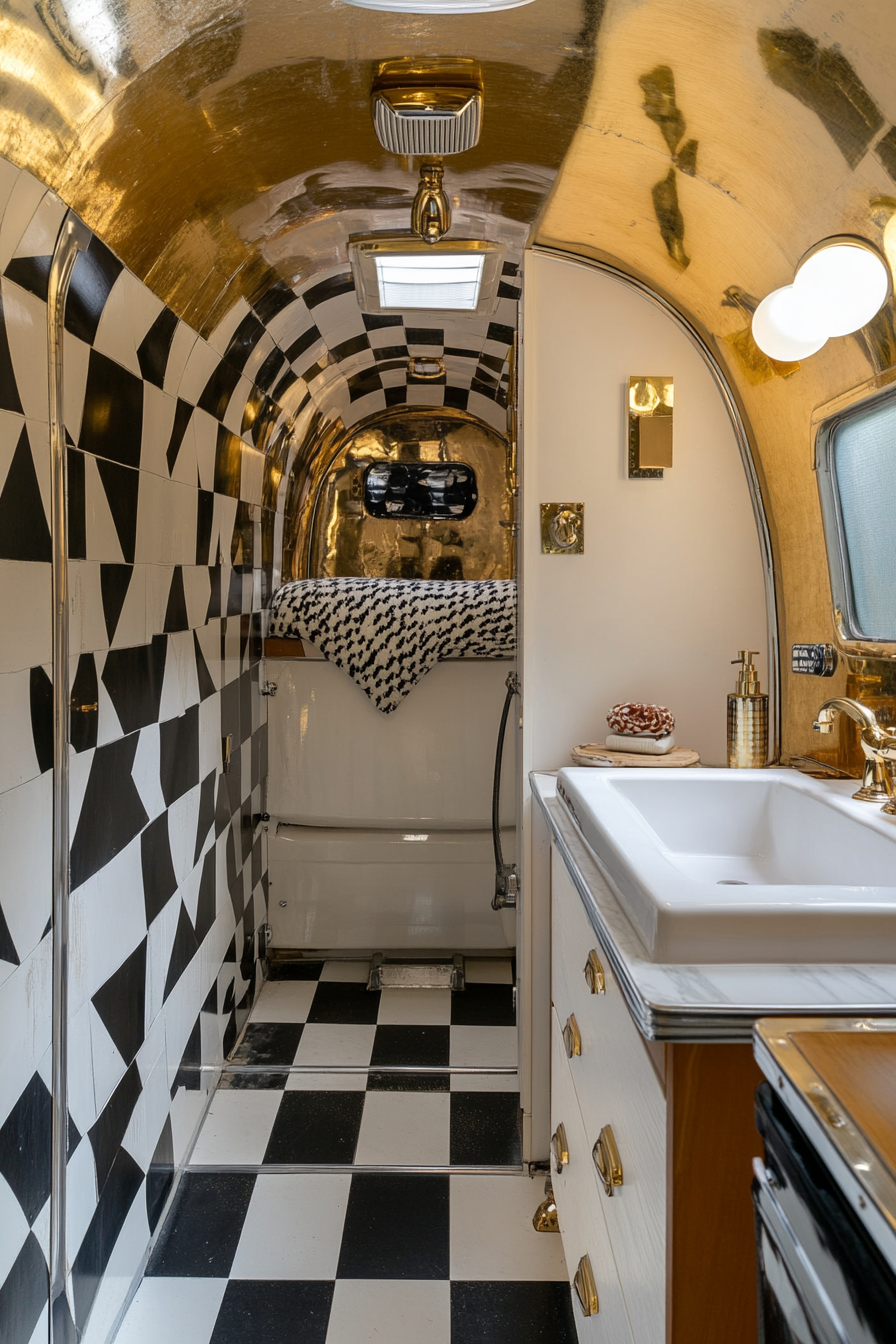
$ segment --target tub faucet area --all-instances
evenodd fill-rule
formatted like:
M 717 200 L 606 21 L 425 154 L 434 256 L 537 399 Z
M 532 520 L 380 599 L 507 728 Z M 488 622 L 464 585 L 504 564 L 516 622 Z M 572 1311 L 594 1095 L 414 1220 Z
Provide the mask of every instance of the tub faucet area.
M 883 811 L 889 815 L 896 815 L 896 790 L 894 786 L 893 773 L 896 766 L 896 737 L 880 725 L 873 710 L 853 699 L 844 697 L 834 697 L 824 703 L 818 711 L 813 727 L 816 732 L 829 735 L 833 730 L 834 719 L 837 713 L 845 713 L 860 725 L 860 738 L 865 761 L 862 787 L 852 796 L 857 800 L 883 803 Z

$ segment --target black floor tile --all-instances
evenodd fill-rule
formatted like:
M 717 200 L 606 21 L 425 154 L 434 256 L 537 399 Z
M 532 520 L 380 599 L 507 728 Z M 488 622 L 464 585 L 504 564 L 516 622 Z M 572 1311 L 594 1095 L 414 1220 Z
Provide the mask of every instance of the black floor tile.
M 371 1066 L 425 1065 L 432 1066 L 448 1066 L 450 1059 L 450 1027 L 444 1026 L 393 1025 L 377 1026 L 371 1058 Z
M 565 1282 L 456 1281 L 451 1283 L 451 1344 L 576 1344 L 576 1332 L 569 1285 Z
M 515 1026 L 513 986 L 505 984 L 474 983 L 469 985 L 461 992 L 451 995 L 451 1026 Z
M 232 1280 L 228 1284 L 209 1344 L 246 1344 L 248 1340 L 264 1344 L 325 1344 L 335 1284 L 329 1281 L 297 1280 Z
M 261 1089 L 265 1090 L 284 1089 L 289 1075 L 286 1069 L 271 1069 L 260 1072 L 244 1073 L 237 1073 L 223 1072 L 218 1084 L 219 1090 L 252 1090 Z
M 432 1074 L 408 1074 L 370 1073 L 368 1077 L 367 1090 L 372 1091 L 438 1092 L 442 1093 L 450 1091 L 450 1075 L 446 1073 Z
M 146 1272 L 147 1276 L 206 1277 L 228 1277 L 235 1254 L 255 1182 L 254 1174 L 186 1173 L 181 1181 L 161 1237 L 152 1254 Z
M 281 1023 L 249 1022 L 240 1043 L 231 1057 L 233 1063 L 291 1065 L 294 1061 L 303 1029 L 303 1024 L 290 1022 Z
M 449 1175 L 424 1174 L 356 1173 L 352 1178 L 336 1278 L 371 1279 L 448 1279 L 449 1272 Z
M 269 966 L 268 979 L 273 980 L 318 980 L 324 966 L 324 961 L 295 961 L 271 962 Z
M 360 1129 L 365 1092 L 313 1091 L 290 1091 L 283 1094 L 264 1158 L 264 1163 L 352 1163 Z
M 318 984 L 307 1020 L 314 1023 L 342 1023 L 371 1024 L 376 1023 L 379 1009 L 380 992 L 368 991 L 364 983 L 325 981 Z
M 451 1096 L 450 1141 L 450 1161 L 452 1165 L 521 1165 L 521 1147 L 519 1092 L 454 1092 Z

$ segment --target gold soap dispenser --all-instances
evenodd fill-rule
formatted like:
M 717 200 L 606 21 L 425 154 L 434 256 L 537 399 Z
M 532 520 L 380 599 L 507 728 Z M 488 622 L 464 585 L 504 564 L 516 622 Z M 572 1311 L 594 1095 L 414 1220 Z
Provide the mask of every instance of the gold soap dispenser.
M 752 660 L 759 651 L 741 650 L 732 665 L 739 664 L 736 692 L 728 694 L 727 731 L 728 768 L 764 768 L 767 762 L 768 750 L 768 695 L 762 693 L 758 675 Z

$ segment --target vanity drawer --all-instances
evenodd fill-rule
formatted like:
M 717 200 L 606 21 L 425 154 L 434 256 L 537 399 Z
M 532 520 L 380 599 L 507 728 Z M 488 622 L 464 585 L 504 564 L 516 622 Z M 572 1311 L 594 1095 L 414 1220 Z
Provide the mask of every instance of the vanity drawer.
M 551 1115 L 552 1133 L 562 1122 L 566 1135 L 569 1159 L 559 1174 L 553 1157 L 551 1167 L 552 1181 L 573 1300 L 573 1310 L 580 1344 L 634 1344 L 624 1300 L 602 1211 L 589 1148 L 582 1125 L 578 1103 L 564 1051 L 560 1026 L 556 1014 L 552 1014 L 552 1060 Z M 600 1311 L 589 1317 L 583 1315 L 573 1282 L 580 1260 L 584 1255 L 588 1256 L 594 1277 Z
M 600 1201 L 637 1344 L 661 1344 L 665 1336 L 666 1100 L 655 1067 L 606 961 L 560 855 L 552 849 L 553 998 L 560 1032 L 572 1013 L 578 1027 L 581 1053 L 567 1060 L 586 1134 L 588 1160 L 599 1181 L 590 1153 L 605 1126 L 610 1126 L 622 1164 L 622 1183 L 607 1197 L 600 1182 Z M 603 972 L 604 992 L 591 993 L 583 970 L 590 950 L 595 949 Z M 566 1055 L 562 1034 L 558 1047 Z

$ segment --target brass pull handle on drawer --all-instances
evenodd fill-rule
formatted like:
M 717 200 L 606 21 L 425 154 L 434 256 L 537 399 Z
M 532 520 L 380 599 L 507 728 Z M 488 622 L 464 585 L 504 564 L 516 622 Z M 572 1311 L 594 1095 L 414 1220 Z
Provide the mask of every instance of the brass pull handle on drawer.
M 589 1258 L 587 1254 L 580 1259 L 574 1278 L 574 1285 L 583 1313 L 586 1317 L 597 1314 L 599 1310 L 599 1300 L 595 1281 Z
M 610 1125 L 606 1125 L 602 1129 L 592 1151 L 593 1159 L 608 1198 L 613 1196 L 615 1188 L 623 1185 L 623 1169 L 614 1135 Z
M 584 970 L 584 975 L 591 994 L 604 994 L 606 990 L 605 975 L 603 967 L 598 957 L 596 950 L 592 949 L 589 953 Z
M 567 1057 L 580 1056 L 582 1052 L 580 1031 L 574 1014 L 570 1014 L 562 1032 Z
M 563 1167 L 569 1163 L 569 1156 L 568 1143 L 564 1124 L 560 1121 L 551 1139 L 551 1148 L 558 1174 L 562 1172 Z

